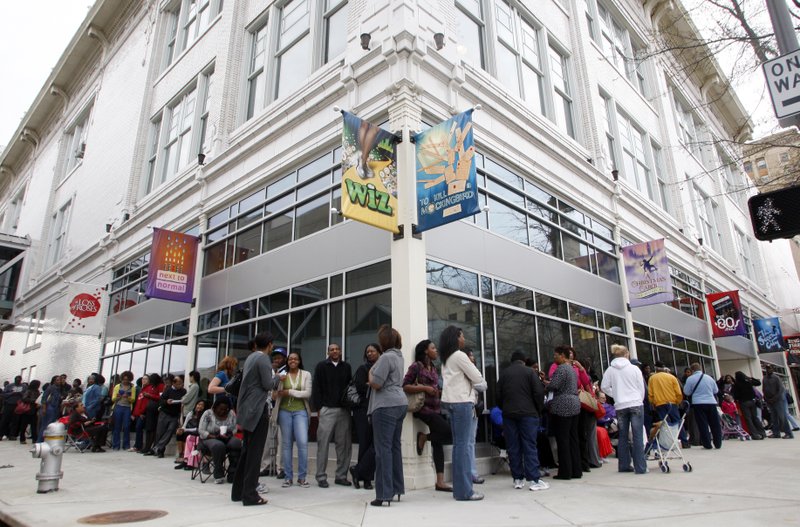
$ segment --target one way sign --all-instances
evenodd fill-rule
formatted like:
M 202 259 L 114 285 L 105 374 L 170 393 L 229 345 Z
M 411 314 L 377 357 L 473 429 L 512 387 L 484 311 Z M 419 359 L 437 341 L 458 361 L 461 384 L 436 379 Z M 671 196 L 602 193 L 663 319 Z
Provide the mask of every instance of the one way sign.
M 800 112 L 800 49 L 766 62 L 763 65 L 764 72 L 777 118 L 781 119 Z

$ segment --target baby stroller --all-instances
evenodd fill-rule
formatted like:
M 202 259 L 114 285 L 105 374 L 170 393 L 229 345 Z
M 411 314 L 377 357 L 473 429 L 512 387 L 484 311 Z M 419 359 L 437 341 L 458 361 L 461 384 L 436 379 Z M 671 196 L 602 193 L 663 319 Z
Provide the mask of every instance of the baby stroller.
M 649 450 L 646 454 L 650 453 L 654 455 L 653 459 L 658 461 L 659 467 L 663 473 L 668 473 L 671 471 L 667 460 L 680 458 L 684 472 L 692 472 L 692 465 L 685 458 L 682 451 L 679 437 L 684 424 L 686 415 L 684 414 L 677 420 L 670 423 L 669 417 L 666 417 L 659 422 L 655 423 L 651 431 L 650 438 Z
M 722 428 L 723 439 L 737 438 L 741 441 L 751 440 L 750 434 L 744 430 L 744 429 L 735 418 L 728 414 L 719 411 Z

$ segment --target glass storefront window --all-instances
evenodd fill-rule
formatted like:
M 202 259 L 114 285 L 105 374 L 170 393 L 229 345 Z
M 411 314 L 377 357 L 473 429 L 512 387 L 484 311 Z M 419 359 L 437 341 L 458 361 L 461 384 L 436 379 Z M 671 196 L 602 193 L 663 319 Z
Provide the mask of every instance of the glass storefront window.
M 519 307 L 530 310 L 534 310 L 533 297 L 533 291 L 528 289 L 495 279 L 495 297 L 496 301 L 509 305 Z
M 297 307 L 321 301 L 328 298 L 328 281 L 326 277 L 294 288 L 292 290 L 292 307 Z
M 363 352 L 367 345 L 377 341 L 377 329 L 384 324 L 391 324 L 391 292 L 387 290 L 345 300 L 344 350 L 346 350 L 347 356 L 354 368 L 362 362 Z M 404 342 L 405 347 L 411 346 L 416 343 Z
M 352 293 L 363 290 L 390 284 L 391 280 L 391 263 L 388 259 L 387 260 L 363 267 L 346 273 L 345 279 L 346 293 Z
M 427 260 L 426 265 L 427 284 L 464 293 L 474 296 L 478 296 L 478 275 L 468 271 L 429 260 Z
M 535 293 L 536 307 L 536 311 L 540 313 L 564 319 L 568 319 L 568 311 L 567 302 L 542 293 Z

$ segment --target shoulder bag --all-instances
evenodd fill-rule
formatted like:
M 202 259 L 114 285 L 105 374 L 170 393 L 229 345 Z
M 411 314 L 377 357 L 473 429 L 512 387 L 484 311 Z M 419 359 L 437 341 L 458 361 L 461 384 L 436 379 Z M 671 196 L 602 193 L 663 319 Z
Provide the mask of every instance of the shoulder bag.
M 354 378 L 352 378 L 348 385 L 343 393 L 341 400 L 342 406 L 346 408 L 353 408 L 358 406 L 362 403 L 362 399 L 357 390 L 356 387 Z
M 30 413 L 31 409 L 31 403 L 21 400 L 19 400 L 16 404 L 14 411 L 15 415 L 24 415 Z
M 425 399 L 425 392 L 420 391 L 415 393 L 406 393 L 407 398 L 408 402 L 407 412 L 411 413 L 415 413 L 421 410 L 424 405 Z M 419 387 L 419 375 L 420 363 L 416 361 L 415 365 L 417 366 L 417 374 L 416 379 L 414 385 Z
M 236 397 L 238 397 L 240 390 L 243 376 L 243 372 L 240 368 L 235 374 L 233 378 L 224 386 L 225 392 Z
M 581 410 L 596 414 L 598 410 L 598 403 L 595 397 L 591 393 L 581 387 L 578 394 L 580 402 Z

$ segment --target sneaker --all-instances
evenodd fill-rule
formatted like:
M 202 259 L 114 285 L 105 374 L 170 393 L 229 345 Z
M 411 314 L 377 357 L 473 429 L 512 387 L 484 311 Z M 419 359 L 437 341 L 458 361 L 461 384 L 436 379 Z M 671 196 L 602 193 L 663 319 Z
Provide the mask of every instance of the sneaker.
M 522 479 L 514 479 L 513 481 L 515 490 L 516 489 L 522 489 L 524 485 L 524 483 Z
M 293 485 L 292 480 L 288 479 L 286 479 L 282 484 L 282 488 L 287 488 L 292 486 Z
M 298 486 L 300 486 L 302 488 L 309 488 L 310 486 L 310 484 L 305 480 L 298 480 Z
M 529 490 L 531 491 L 535 491 L 546 490 L 550 488 L 550 485 L 546 482 L 540 479 L 541 480 L 539 480 L 535 482 L 530 482 Z
M 126 450 L 129 452 L 139 452 L 139 450 L 137 448 L 133 447 Z
M 276 477 L 276 479 L 285 479 L 286 477 L 285 471 L 282 469 L 280 469 L 277 474 Z
M 256 488 L 256 492 L 259 494 L 266 494 L 270 491 L 269 490 L 267 486 L 261 483 L 260 482 Z
M 225 483 L 225 479 L 223 478 L 215 478 L 215 484 L 223 484 Z
M 481 493 L 477 492 L 473 492 L 473 493 L 470 497 L 465 500 L 468 501 L 476 501 L 483 500 L 485 496 Z

